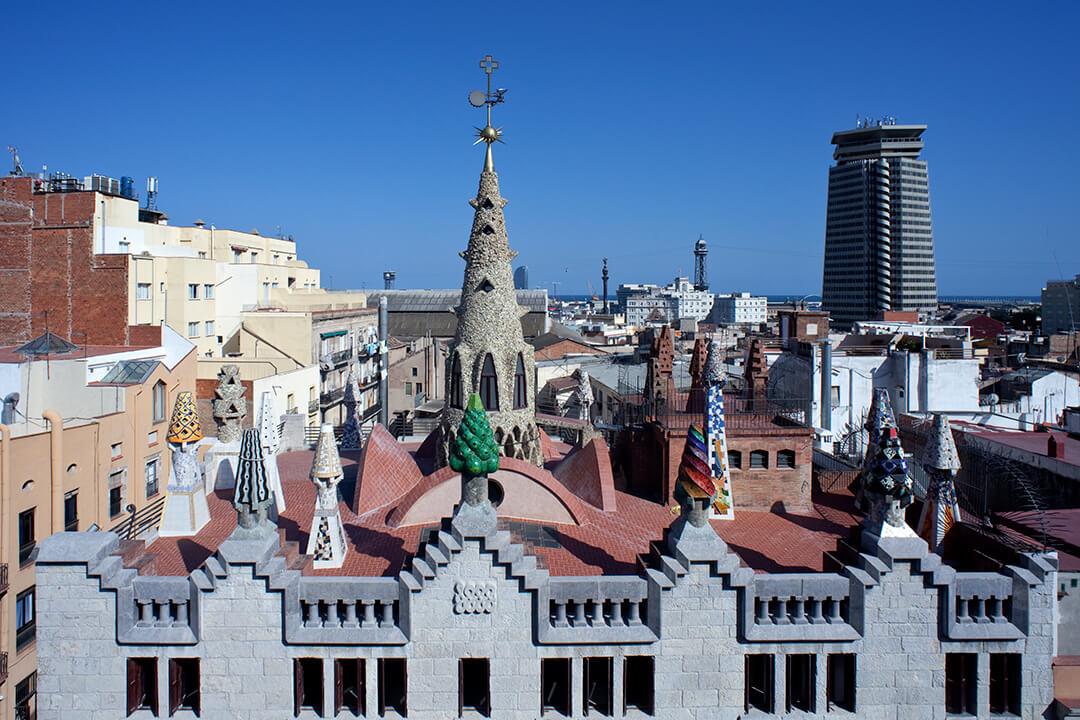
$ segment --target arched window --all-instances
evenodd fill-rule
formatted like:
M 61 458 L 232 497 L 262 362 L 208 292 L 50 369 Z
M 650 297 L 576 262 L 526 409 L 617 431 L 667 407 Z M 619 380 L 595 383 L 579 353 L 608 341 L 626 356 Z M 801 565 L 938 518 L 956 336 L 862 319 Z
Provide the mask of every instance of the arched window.
M 166 412 L 166 386 L 163 381 L 159 381 L 154 385 L 152 394 L 153 404 L 153 421 L 156 423 L 165 421 Z
M 494 411 L 498 410 L 498 385 L 496 372 L 492 356 L 489 354 L 485 356 L 480 379 L 480 396 L 485 410 L 490 411 Z
M 750 452 L 750 463 L 749 465 L 751 469 L 768 469 L 768 452 L 765 450 L 755 450 Z
M 449 398 L 451 407 L 460 408 L 464 408 L 461 371 L 461 367 L 459 355 L 455 353 L 453 358 L 450 376 L 450 389 Z
M 795 454 L 794 450 L 788 449 L 782 449 L 777 452 L 776 466 L 779 468 L 795 468 Z
M 514 409 L 519 409 L 527 407 L 526 380 L 523 358 L 520 352 L 517 359 L 514 377 Z
M 741 469 L 742 465 L 742 453 L 737 450 L 728 450 L 728 462 L 729 468 Z

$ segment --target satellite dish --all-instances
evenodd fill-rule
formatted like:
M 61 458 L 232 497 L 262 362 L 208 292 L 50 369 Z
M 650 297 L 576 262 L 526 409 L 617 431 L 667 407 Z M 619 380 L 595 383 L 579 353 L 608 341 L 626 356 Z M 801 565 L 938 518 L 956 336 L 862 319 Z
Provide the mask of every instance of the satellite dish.
M 481 90 L 475 90 L 470 93 L 468 98 L 471 105 L 478 108 L 481 107 L 485 104 L 486 98 L 485 93 Z

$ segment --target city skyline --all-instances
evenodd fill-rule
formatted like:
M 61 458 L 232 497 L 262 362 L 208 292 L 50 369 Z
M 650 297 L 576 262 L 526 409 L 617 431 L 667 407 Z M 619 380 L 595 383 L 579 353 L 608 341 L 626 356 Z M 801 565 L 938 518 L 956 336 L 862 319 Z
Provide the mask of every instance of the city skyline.
M 1057 88 L 1074 84 L 1078 61 L 1068 53 L 1067 31 L 1078 15 L 1072 7 L 1019 16 L 1005 5 L 985 5 L 978 16 L 930 7 L 894 19 L 887 8 L 861 5 L 858 19 L 792 6 L 768 14 L 698 5 L 653 16 L 637 8 L 615 15 L 603 7 L 555 8 L 540 15 L 508 7 L 481 38 L 470 15 L 432 7 L 418 20 L 381 8 L 343 13 L 333 27 L 273 7 L 257 16 L 235 7 L 198 19 L 156 10 L 76 8 L 47 22 L 39 9 L 15 8 L 12 28 L 48 27 L 33 45 L 51 48 L 14 75 L 9 93 L 23 109 L 0 120 L 0 145 L 18 145 L 25 169 L 135 176 L 140 191 L 147 175 L 160 177 L 159 206 L 180 226 L 200 218 L 219 227 L 295 236 L 302 256 L 323 271 L 326 286 L 379 289 L 383 270 L 396 270 L 398 287 L 455 287 L 460 269 L 446 264 L 443 252 L 461 250 L 479 163 L 469 137 L 483 114 L 469 107 L 465 95 L 483 83 L 475 62 L 488 52 L 502 63 L 496 82 L 511 89 L 495 118 L 506 134 L 494 157 L 506 198 L 509 237 L 534 286 L 573 296 L 599 286 L 601 259 L 608 256 L 613 288 L 624 282 L 664 283 L 693 273 L 693 245 L 700 233 L 708 243 L 710 289 L 768 294 L 820 293 L 831 133 L 854 127 L 856 113 L 926 125 L 939 294 L 1037 294 L 1046 281 L 1074 276 L 1080 254 L 1068 213 L 1075 186 L 1070 169 L 1080 157 L 1076 143 L 1036 130 L 1044 117 L 1069 116 L 1077 101 Z M 879 26 L 886 17 L 897 37 L 909 36 L 907 74 L 882 74 L 875 58 Z M 92 64 L 69 62 L 90 39 L 114 51 Z M 859 39 L 838 48 L 819 40 L 834 31 Z M 91 71 L 116 77 L 88 83 Z M 957 54 L 955 40 L 963 33 L 965 52 Z

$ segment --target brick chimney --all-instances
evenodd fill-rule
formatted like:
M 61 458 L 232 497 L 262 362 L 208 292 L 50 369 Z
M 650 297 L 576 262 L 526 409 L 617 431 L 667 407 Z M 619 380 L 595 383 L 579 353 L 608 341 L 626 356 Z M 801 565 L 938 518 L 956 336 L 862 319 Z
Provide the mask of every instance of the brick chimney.
M 1058 441 L 1053 433 L 1051 432 L 1048 437 L 1047 446 L 1047 456 L 1053 458 L 1060 459 L 1064 459 L 1065 453 L 1064 443 Z

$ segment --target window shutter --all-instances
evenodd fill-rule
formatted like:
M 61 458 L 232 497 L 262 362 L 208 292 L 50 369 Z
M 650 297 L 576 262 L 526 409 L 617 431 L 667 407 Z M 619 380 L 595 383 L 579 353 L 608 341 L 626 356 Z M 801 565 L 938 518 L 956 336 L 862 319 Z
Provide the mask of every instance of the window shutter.
M 769 714 L 775 711 L 775 660 L 773 655 L 768 655 L 767 658 L 765 678 L 766 676 L 766 697 Z
M 464 704 L 463 706 L 464 684 L 464 664 L 463 660 L 459 659 L 459 677 L 458 710 L 458 715 L 460 718 L 463 714 Z
M 299 716 L 303 698 L 304 679 L 303 674 L 303 666 L 300 659 L 294 659 L 294 716 Z
M 750 713 L 750 702 L 749 702 L 751 679 L 751 663 L 749 655 L 744 655 L 744 712 Z
M 381 659 L 377 661 L 377 694 L 378 712 L 380 716 L 384 715 L 386 706 L 385 699 L 386 674 L 385 661 Z
M 130 715 L 139 707 L 140 693 L 142 684 L 141 671 L 141 666 L 135 659 L 127 658 L 127 714 Z
M 344 697 L 343 684 L 344 680 L 343 675 L 344 670 L 343 663 L 340 659 L 334 661 L 334 714 L 338 714 L 341 710 L 344 703 Z
M 168 663 L 169 683 L 169 712 L 170 716 L 176 712 L 180 706 L 182 692 L 181 669 L 180 663 L 174 659 L 170 659 Z
M 628 659 L 624 657 L 623 662 L 623 714 L 625 715 L 627 711 L 627 691 L 628 683 L 627 685 L 628 677 Z
M 199 659 L 195 659 L 189 662 L 194 674 L 193 682 L 194 690 L 191 699 L 191 706 L 197 717 L 201 712 L 201 664 Z
M 807 688 L 808 705 L 811 713 L 816 712 L 816 657 L 810 655 L 809 662 L 809 682 Z
M 358 708 L 361 715 L 366 715 L 366 675 L 365 671 L 366 665 L 366 661 L 361 659 L 356 662 L 356 669 L 357 677 L 356 686 L 358 694 Z
M 565 659 L 565 669 L 566 677 L 564 706 L 566 709 L 565 714 L 570 715 L 572 711 L 572 687 L 571 683 L 572 679 L 572 659 Z
M 407 660 L 401 660 L 402 676 L 402 714 L 407 716 L 407 693 L 408 689 L 407 668 Z
M 588 658 L 584 658 L 582 662 L 583 664 L 583 711 L 585 715 L 589 715 L 590 693 L 590 663 Z

